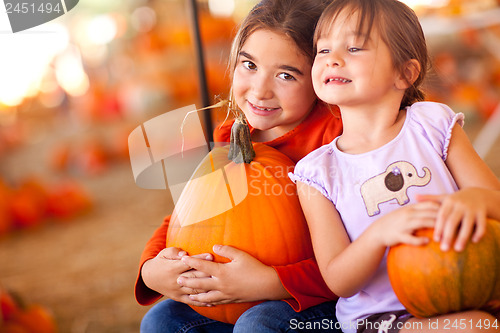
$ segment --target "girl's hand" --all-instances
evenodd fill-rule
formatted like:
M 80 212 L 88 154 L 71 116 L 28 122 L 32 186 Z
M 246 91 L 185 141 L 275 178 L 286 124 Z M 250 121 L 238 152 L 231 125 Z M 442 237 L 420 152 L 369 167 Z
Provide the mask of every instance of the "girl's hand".
M 195 270 L 194 274 L 187 273 L 183 275 L 178 279 L 178 283 L 182 286 L 196 290 L 196 293 L 190 295 L 190 300 L 213 305 L 264 300 L 289 298 L 290 296 L 281 283 L 275 270 L 271 267 L 265 265 L 255 258 L 245 252 L 230 246 L 215 245 L 213 249 L 215 253 L 231 260 L 230 262 L 222 264 L 198 259 L 193 257 L 184 256 L 181 261 Z M 197 276 L 201 271 L 202 272 L 212 277 L 209 278 Z
M 385 215 L 372 224 L 367 231 L 371 229 L 371 232 L 375 232 L 375 239 L 380 241 L 384 247 L 388 247 L 402 243 L 418 246 L 428 243 L 429 239 L 425 237 L 418 237 L 414 235 L 416 230 L 424 228 L 430 228 L 434 227 L 439 208 L 439 204 L 429 201 L 418 203 L 405 206 Z
M 162 250 L 156 257 L 145 262 L 141 270 L 141 275 L 143 280 L 147 287 L 176 301 L 191 305 L 202 306 L 209 306 L 202 302 L 195 301 L 190 299 L 189 295 L 193 293 L 192 289 L 187 287 L 183 287 L 178 284 L 177 280 L 181 274 L 192 269 L 180 260 L 180 259 L 188 254 L 179 248 L 170 247 Z M 202 261 L 213 260 L 212 254 L 201 254 L 194 257 L 200 258 Z M 204 276 L 202 273 L 200 276 Z
M 483 197 L 484 191 L 477 188 L 466 188 L 450 194 L 442 195 L 419 195 L 416 200 L 422 201 L 435 202 L 441 205 L 436 222 L 434 234 L 434 240 L 441 243 L 441 250 L 445 251 L 449 250 L 455 237 L 454 249 L 459 252 L 463 250 L 469 239 L 477 243 L 484 235 L 486 228 L 486 222 L 487 212 L 486 199 Z

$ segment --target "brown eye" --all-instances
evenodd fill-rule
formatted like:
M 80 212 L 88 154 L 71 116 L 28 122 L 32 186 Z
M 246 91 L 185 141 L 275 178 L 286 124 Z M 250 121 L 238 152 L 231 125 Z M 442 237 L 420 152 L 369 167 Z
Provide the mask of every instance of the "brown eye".
M 243 65 L 246 69 L 253 70 L 257 69 L 257 67 L 253 62 L 249 61 L 243 61 Z
M 277 76 L 280 78 L 286 81 L 290 81 L 295 80 L 295 77 L 287 73 L 281 73 Z

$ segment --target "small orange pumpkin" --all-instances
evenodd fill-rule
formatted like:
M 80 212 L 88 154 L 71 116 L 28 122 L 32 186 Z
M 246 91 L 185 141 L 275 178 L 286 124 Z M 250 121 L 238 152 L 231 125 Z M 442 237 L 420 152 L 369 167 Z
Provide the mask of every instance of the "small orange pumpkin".
M 289 158 L 275 149 L 256 142 L 253 146 L 256 156 L 250 163 L 235 163 L 228 159 L 229 146 L 214 148 L 201 163 L 183 190 L 174 210 L 167 233 L 167 247 L 179 247 L 193 255 L 203 253 L 211 253 L 214 244 L 230 245 L 248 253 L 267 265 L 285 265 L 313 257 L 313 251 L 308 229 L 296 192 L 296 188 L 287 175 L 288 171 L 293 171 L 294 164 Z M 243 312 L 259 302 L 220 305 L 209 307 L 191 307 L 204 316 L 227 323 L 234 323 Z M 226 258 L 214 255 L 216 262 L 228 262 Z M 230 208 L 224 207 L 229 192 Z
M 18 313 L 16 317 L 12 320 L 17 324 L 18 324 L 28 332 L 33 333 L 57 333 L 57 327 L 54 316 L 50 310 L 43 306 L 38 304 L 30 304 L 23 311 Z
M 21 308 L 17 301 L 15 296 L 10 292 L 0 287 L 0 322 L 6 322 L 10 320 L 17 315 L 17 313 L 21 311 Z M 1 329 L 1 324 L 0 327 Z
M 12 227 L 12 223 L 11 219 L 9 206 L 10 196 L 10 191 L 7 187 L 3 187 L 2 181 L 0 178 L 0 238 L 5 235 L 10 231 Z
M 39 304 L 27 304 L 19 295 L 3 289 L 0 286 L 0 332 L 5 333 L 53 333 L 57 332 L 57 326 L 52 312 L 47 308 Z
M 469 242 L 463 252 L 457 252 L 452 250 L 444 252 L 440 250 L 440 243 L 432 241 L 433 229 L 424 229 L 417 231 L 416 235 L 428 237 L 431 241 L 426 246 L 414 246 L 403 244 L 392 247 L 389 251 L 387 261 L 388 274 L 395 293 L 400 301 L 410 313 L 417 317 L 422 318 L 466 310 L 486 308 L 493 309 L 500 302 L 500 262 L 499 258 L 500 248 L 500 223 L 489 219 L 485 236 L 478 244 Z
M 66 179 L 58 184 L 52 186 L 48 193 L 47 208 L 48 215 L 57 218 L 58 221 L 65 222 L 81 213 L 86 211 L 92 207 L 92 200 L 81 185 L 75 181 L 70 179 Z
M 31 178 L 24 181 L 19 188 L 12 192 L 10 200 L 10 213 L 12 217 L 14 226 L 18 228 L 32 228 L 41 225 L 45 217 L 47 206 L 47 195 L 45 185 L 39 180 L 35 178 Z

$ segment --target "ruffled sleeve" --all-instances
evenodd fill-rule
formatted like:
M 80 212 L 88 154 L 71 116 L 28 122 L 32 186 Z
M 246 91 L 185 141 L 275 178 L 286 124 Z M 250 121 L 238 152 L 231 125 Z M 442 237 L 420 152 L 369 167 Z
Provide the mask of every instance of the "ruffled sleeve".
M 456 113 L 447 106 L 448 105 L 431 102 L 418 102 L 409 107 L 407 116 L 411 117 L 414 126 L 418 126 L 424 138 L 428 141 L 443 160 L 447 159 L 448 150 L 453 128 L 457 124 L 463 127 L 464 123 L 464 113 Z
M 289 173 L 290 179 L 295 183 L 298 181 L 305 183 L 316 189 L 332 202 L 335 202 L 335 198 L 332 197 L 331 181 L 330 172 L 332 169 L 331 167 L 334 157 L 333 151 L 329 144 L 317 149 L 307 155 L 297 163 L 294 171 Z

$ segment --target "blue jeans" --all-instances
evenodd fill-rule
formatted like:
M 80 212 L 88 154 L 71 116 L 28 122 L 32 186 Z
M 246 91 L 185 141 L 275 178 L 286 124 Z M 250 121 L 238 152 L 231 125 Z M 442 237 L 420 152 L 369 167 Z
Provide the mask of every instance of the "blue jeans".
M 234 325 L 219 322 L 200 315 L 185 304 L 168 299 L 153 306 L 144 317 L 141 324 L 141 333 L 221 333 L 229 332 L 242 333 L 300 332 L 342 332 L 334 327 L 337 322 L 335 314 L 335 302 L 326 302 L 297 313 L 284 301 L 269 301 L 256 305 L 245 312 Z

